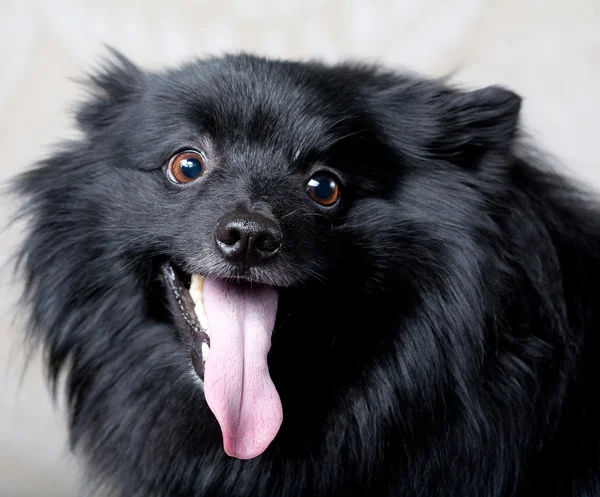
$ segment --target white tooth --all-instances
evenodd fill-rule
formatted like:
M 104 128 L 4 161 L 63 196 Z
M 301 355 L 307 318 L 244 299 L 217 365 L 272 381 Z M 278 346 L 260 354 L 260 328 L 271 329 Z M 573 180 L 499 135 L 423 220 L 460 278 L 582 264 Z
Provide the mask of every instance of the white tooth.
M 189 293 L 195 305 L 194 311 L 203 330 L 207 332 L 208 328 L 208 321 L 206 313 L 204 309 L 203 300 L 203 296 L 204 276 L 195 273 L 192 277 Z
M 208 322 L 207 317 L 202 301 L 199 301 L 196 305 L 194 309 L 196 315 L 203 330 L 206 331 L 208 330 Z
M 206 314 L 201 314 L 199 317 L 199 321 L 206 334 L 209 335 L 208 328 L 208 322 Z
M 203 362 L 205 362 L 207 361 L 210 349 L 207 343 L 205 342 L 203 342 L 201 346 L 202 356 Z
M 193 274 L 191 280 L 191 284 L 189 289 L 190 295 L 194 303 L 197 304 L 202 301 L 203 286 L 204 282 L 204 277 L 197 274 Z

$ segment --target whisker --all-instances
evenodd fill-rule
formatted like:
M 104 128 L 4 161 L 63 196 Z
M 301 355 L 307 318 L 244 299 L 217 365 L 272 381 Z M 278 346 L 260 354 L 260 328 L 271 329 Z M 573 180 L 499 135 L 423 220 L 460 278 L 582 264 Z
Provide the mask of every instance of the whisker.
M 148 369 L 148 372 L 156 371 L 162 369 L 169 368 L 182 364 L 181 360 L 180 362 L 179 360 L 178 362 L 166 364 L 163 364 L 159 366 L 152 368 Z
M 116 276 L 118 275 L 125 271 L 126 269 L 140 260 L 147 257 L 150 257 L 158 255 L 162 255 L 165 253 L 162 251 L 158 251 L 154 252 L 151 252 L 142 254 L 134 258 L 129 262 L 112 273 Z
M 304 208 L 298 208 L 286 214 L 279 219 L 282 220 L 302 210 Z
M 368 131 L 368 129 L 364 128 L 366 129 L 361 129 L 347 134 L 337 138 L 327 144 L 329 148 L 334 146 L 336 144 L 343 140 L 355 135 L 358 134 Z
M 324 214 L 314 212 L 316 213 L 305 213 L 301 215 L 307 217 L 311 216 L 318 217 L 322 217 L 328 220 L 329 221 L 331 230 L 333 230 L 335 226 L 334 226 L 333 222 L 329 217 Z
M 144 233 L 131 239 L 126 242 L 119 247 L 114 251 L 115 254 L 122 251 L 126 246 L 133 242 L 142 238 L 151 235 L 148 233 Z
M 332 129 L 339 124 L 360 114 L 363 113 L 367 112 L 366 109 L 362 109 L 354 112 L 348 115 L 344 116 L 333 123 L 330 127 Z

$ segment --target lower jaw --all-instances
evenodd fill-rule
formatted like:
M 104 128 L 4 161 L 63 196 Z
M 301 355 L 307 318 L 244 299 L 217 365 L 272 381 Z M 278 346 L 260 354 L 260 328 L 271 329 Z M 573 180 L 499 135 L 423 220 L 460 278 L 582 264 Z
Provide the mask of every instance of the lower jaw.
M 189 289 L 193 279 L 171 264 L 167 262 L 161 266 L 162 277 L 167 290 L 166 295 L 174 323 L 179 332 L 184 343 L 189 344 L 191 364 L 200 379 L 204 381 L 204 366 L 210 350 L 210 339 L 206 324 L 202 325 L 195 311 L 195 303 Z

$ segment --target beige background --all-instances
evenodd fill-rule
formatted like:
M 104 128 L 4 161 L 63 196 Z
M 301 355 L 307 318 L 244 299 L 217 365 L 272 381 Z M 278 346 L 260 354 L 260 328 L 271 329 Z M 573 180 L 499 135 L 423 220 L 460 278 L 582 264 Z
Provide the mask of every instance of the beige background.
M 150 67 L 178 63 L 193 57 L 243 49 L 269 55 L 332 60 L 351 58 L 378 60 L 399 67 L 407 67 L 433 76 L 456 72 L 455 79 L 473 85 L 499 83 L 510 85 L 524 96 L 524 120 L 527 127 L 578 176 L 600 188 L 600 162 L 598 156 L 600 133 L 600 0 L 487 0 L 313 1 L 149 1 L 129 2 L 122 0 L 0 0 L 0 181 L 27 168 L 31 162 L 45 155 L 53 141 L 71 134 L 69 107 L 81 94 L 72 80 L 93 65 L 104 52 L 102 43 L 113 45 L 141 64 Z M 23 377 L 18 321 L 13 322 L 18 285 L 4 270 L 0 284 L 0 496 L 77 496 L 75 466 L 66 449 L 62 416 L 53 413 L 37 358 Z M 13 228 L 0 237 L 0 263 L 4 266 L 20 234 Z M 0 199 L 0 223 L 4 224 L 14 206 L 6 197 Z

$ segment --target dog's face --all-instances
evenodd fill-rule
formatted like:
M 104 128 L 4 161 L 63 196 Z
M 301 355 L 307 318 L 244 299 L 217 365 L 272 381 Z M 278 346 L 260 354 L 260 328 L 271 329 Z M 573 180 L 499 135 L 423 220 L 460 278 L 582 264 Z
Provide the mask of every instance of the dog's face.
M 282 420 L 282 405 L 268 371 L 267 358 L 280 302 L 289 288 L 327 287 L 334 303 L 342 286 L 361 276 L 352 274 L 355 267 L 364 267 L 365 250 L 373 235 L 365 226 L 360 202 L 370 201 L 370 211 L 384 213 L 399 175 L 392 172 L 400 160 L 378 136 L 377 124 L 369 111 L 367 99 L 355 90 L 346 92 L 343 79 L 292 66 L 270 66 L 248 58 L 208 64 L 204 71 L 184 70 L 170 73 L 167 78 L 145 81 L 135 72 L 124 74 L 123 108 L 116 110 L 112 122 L 98 126 L 99 118 L 87 116 L 94 108 L 83 109 L 80 120 L 89 127 L 90 139 L 97 152 L 88 152 L 103 170 L 79 184 L 89 205 L 111 210 L 100 222 L 110 231 L 115 252 L 127 252 L 132 265 L 140 258 L 160 264 L 171 315 L 190 350 L 192 366 L 204 384 L 206 399 L 222 427 L 226 453 L 247 459 L 261 453 L 276 435 Z
M 74 433 L 100 439 L 113 448 L 132 444 L 132 419 L 141 418 L 157 451 L 194 456 L 222 446 L 228 454 L 241 459 L 255 458 L 269 448 L 278 434 L 289 446 L 273 444 L 273 452 L 300 442 L 309 448 L 344 400 L 338 396 L 364 381 L 403 321 L 422 300 L 425 285 L 433 287 L 446 275 L 445 264 L 455 256 L 453 244 L 461 228 L 466 246 L 485 230 L 485 219 L 478 225 L 474 214 L 485 207 L 484 194 L 471 186 L 483 162 L 497 160 L 508 150 L 516 125 L 520 99 L 499 87 L 469 93 L 448 89 L 439 83 L 398 76 L 363 67 L 276 62 L 241 56 L 210 60 L 160 74 L 145 73 L 123 59 L 94 78 L 96 95 L 80 108 L 77 119 L 86 136 L 23 178 L 21 185 L 31 199 L 32 230 L 23 252 L 31 289 L 34 325 L 43 330 L 54 374 L 68 357 L 74 358 L 71 393 L 75 406 Z M 476 262 L 456 257 L 457 270 L 465 279 Z M 118 417 L 121 425 L 107 438 L 100 432 Z M 422 350 L 423 370 L 435 365 Z M 409 351 L 421 338 L 404 337 Z M 434 370 L 421 381 L 436 382 Z

